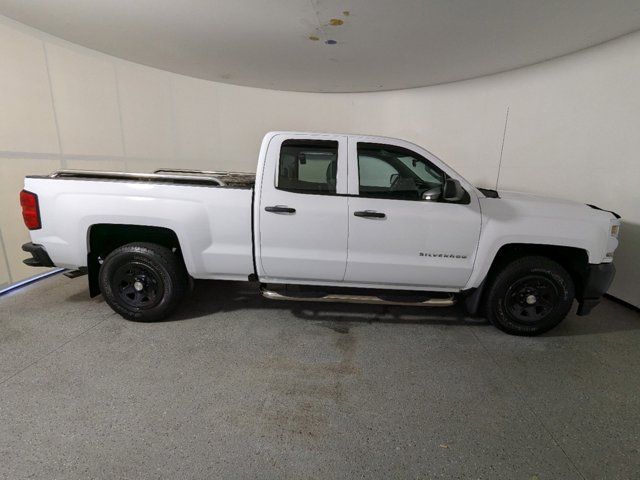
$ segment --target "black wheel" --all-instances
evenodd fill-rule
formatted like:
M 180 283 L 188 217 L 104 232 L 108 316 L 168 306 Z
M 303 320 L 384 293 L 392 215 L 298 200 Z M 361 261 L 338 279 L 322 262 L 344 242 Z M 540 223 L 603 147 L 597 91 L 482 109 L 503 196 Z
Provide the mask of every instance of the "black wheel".
M 114 250 L 106 258 L 100 268 L 99 277 L 100 287 L 104 297 L 113 310 L 129 320 L 148 322 L 160 320 L 167 317 L 175 308 L 188 290 L 188 275 L 181 259 L 168 248 L 150 243 L 130 243 Z
M 541 334 L 558 325 L 567 315 L 571 307 L 575 293 L 574 283 L 568 272 L 556 262 L 548 258 L 539 256 L 527 256 L 507 264 L 505 268 L 497 274 L 489 287 L 485 306 L 488 319 L 497 327 L 509 334 L 529 336 Z

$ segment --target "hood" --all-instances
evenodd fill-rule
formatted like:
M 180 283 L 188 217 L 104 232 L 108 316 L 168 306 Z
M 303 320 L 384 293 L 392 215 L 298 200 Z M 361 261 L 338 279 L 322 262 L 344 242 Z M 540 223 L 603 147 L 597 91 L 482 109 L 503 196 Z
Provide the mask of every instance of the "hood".
M 586 204 L 571 200 L 560 199 L 552 197 L 547 197 L 539 195 L 513 191 L 501 191 L 498 192 L 500 198 L 510 200 L 521 201 L 545 205 L 552 204 L 559 205 L 576 206 L 588 208 Z
M 510 206 L 521 212 L 539 216 L 558 218 L 585 219 L 597 217 L 610 219 L 612 215 L 618 217 L 615 213 L 603 210 L 597 207 L 571 200 L 561 199 L 519 192 L 509 191 L 498 191 L 499 197 L 482 199 L 482 204 L 487 201 L 500 202 L 502 201 L 506 206 Z

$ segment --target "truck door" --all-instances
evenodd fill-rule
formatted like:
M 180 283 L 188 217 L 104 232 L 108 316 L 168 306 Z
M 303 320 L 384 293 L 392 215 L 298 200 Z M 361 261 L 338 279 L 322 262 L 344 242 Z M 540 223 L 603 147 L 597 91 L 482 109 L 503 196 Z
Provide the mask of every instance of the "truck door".
M 256 240 L 257 267 L 260 278 L 267 281 L 297 282 L 308 281 L 342 282 L 345 273 L 347 252 L 348 207 L 347 198 L 347 136 L 294 134 L 295 135 L 275 135 L 266 148 L 266 155 L 262 169 L 261 183 L 256 200 L 258 208 L 254 210 L 257 231 Z
M 478 199 L 473 191 L 457 203 L 442 202 L 441 193 L 446 174 L 426 157 L 404 147 L 386 144 L 359 142 L 352 137 L 350 148 L 350 179 L 348 261 L 345 281 L 376 286 L 390 286 L 429 289 L 463 288 L 471 274 L 481 226 L 481 218 Z

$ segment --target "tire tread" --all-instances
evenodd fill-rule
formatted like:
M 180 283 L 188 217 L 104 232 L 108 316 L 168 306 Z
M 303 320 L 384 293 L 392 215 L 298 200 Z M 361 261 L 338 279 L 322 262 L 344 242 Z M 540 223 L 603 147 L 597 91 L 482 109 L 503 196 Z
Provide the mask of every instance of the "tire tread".
M 166 247 L 157 244 L 146 242 L 136 242 L 124 245 L 113 250 L 106 258 L 99 271 L 99 279 L 101 290 L 106 301 L 114 311 L 129 320 L 143 322 L 150 322 L 162 320 L 172 313 L 187 293 L 189 276 L 181 258 Z M 108 277 L 111 272 L 111 266 L 122 258 L 122 256 L 129 256 L 133 258 L 140 256 L 147 262 L 156 263 L 168 278 L 170 282 L 167 286 L 165 278 L 165 295 L 168 288 L 170 297 L 159 305 L 149 310 L 133 310 L 129 307 L 120 304 L 112 293 Z

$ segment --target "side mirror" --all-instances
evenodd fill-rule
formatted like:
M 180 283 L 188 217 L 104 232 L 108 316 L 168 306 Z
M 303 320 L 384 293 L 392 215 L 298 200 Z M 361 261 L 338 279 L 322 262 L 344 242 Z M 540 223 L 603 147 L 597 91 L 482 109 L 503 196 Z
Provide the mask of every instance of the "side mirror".
M 390 175 L 389 183 L 391 187 L 392 186 L 396 183 L 399 178 L 399 174 L 398 173 L 394 173 Z
M 464 197 L 465 192 L 458 180 L 450 178 L 446 178 L 443 188 L 443 200 L 453 202 L 459 201 Z
M 422 193 L 422 200 L 425 201 L 437 201 L 440 199 L 442 192 L 442 187 L 438 186 L 438 187 L 433 188 L 426 191 Z

